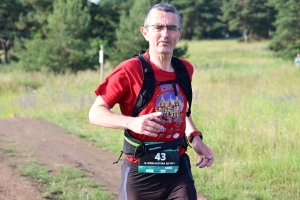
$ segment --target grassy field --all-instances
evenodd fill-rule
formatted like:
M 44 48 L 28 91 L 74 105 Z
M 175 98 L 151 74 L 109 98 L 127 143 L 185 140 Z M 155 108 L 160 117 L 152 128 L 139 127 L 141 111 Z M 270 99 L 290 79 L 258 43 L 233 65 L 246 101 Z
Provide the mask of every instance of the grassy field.
M 194 97 L 192 111 L 192 116 L 198 128 L 203 132 L 205 142 L 214 151 L 215 161 L 212 167 L 204 169 L 192 168 L 198 192 L 203 193 L 211 199 L 273 199 L 300 199 L 300 139 L 300 127 L 299 118 L 300 106 L 299 102 L 300 94 L 300 70 L 293 66 L 293 60 L 286 61 L 273 57 L 271 52 L 267 50 L 268 41 L 246 44 L 230 40 L 222 41 L 198 41 L 188 42 L 190 55 L 186 58 L 195 66 L 195 74 L 193 80 Z M 90 125 L 87 118 L 89 109 L 95 98 L 94 90 L 99 83 L 99 72 L 91 71 L 81 72 L 76 75 L 70 74 L 56 76 L 52 74 L 38 73 L 8 72 L 0 72 L 0 117 L 22 116 L 41 118 L 58 125 L 69 132 L 90 141 L 108 151 L 119 152 L 122 147 L 122 131 L 107 129 Z M 197 158 L 190 148 L 189 153 L 193 164 Z M 106 69 L 105 74 L 109 73 L 111 69 Z M 113 109 L 118 113 L 118 108 Z

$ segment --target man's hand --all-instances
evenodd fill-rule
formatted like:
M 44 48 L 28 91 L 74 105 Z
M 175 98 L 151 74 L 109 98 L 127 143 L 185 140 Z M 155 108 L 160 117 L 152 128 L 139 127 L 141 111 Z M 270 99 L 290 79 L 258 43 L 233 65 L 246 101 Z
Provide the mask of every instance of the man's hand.
M 199 138 L 201 137 L 197 137 L 193 138 L 192 146 L 197 154 L 198 154 L 200 158 L 198 162 L 196 164 L 199 168 L 210 167 L 212 164 L 214 160 L 214 157 L 211 149 L 203 143 L 203 141 Z
M 161 125 L 158 123 L 161 123 L 161 118 L 159 117 L 163 114 L 160 112 L 157 112 L 149 114 L 140 116 L 133 119 L 129 126 L 129 129 L 136 133 L 141 134 L 143 134 L 152 137 L 157 137 L 159 132 L 164 131 L 165 128 Z

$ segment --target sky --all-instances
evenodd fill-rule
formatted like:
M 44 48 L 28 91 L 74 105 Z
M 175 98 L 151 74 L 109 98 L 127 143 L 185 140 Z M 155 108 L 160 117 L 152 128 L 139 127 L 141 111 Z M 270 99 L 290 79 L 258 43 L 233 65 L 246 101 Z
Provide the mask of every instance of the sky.
M 99 0 L 88 0 L 91 2 L 97 4 L 101 1 Z

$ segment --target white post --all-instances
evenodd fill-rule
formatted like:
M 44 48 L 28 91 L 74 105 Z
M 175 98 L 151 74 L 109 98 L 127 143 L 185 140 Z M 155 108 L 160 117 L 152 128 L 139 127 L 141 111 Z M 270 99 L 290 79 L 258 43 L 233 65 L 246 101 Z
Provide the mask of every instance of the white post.
M 104 53 L 103 45 L 100 45 L 99 56 L 100 70 L 100 83 L 102 83 L 103 79 L 103 71 L 104 65 L 103 67 L 104 64 L 103 59 L 104 61 L 103 51 Z

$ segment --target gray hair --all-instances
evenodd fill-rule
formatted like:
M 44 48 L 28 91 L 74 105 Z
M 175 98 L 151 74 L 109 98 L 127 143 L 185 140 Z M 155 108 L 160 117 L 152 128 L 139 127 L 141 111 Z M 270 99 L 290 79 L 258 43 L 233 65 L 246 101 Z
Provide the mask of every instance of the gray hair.
M 144 27 L 146 27 L 148 22 L 148 20 L 150 13 L 154 10 L 162 11 L 166 12 L 170 12 L 176 14 L 178 18 L 179 23 L 179 27 L 181 30 L 182 26 L 182 21 L 181 17 L 179 13 L 176 9 L 176 8 L 171 5 L 166 3 L 161 3 L 163 4 L 157 4 L 151 7 L 146 16 L 144 23 Z

